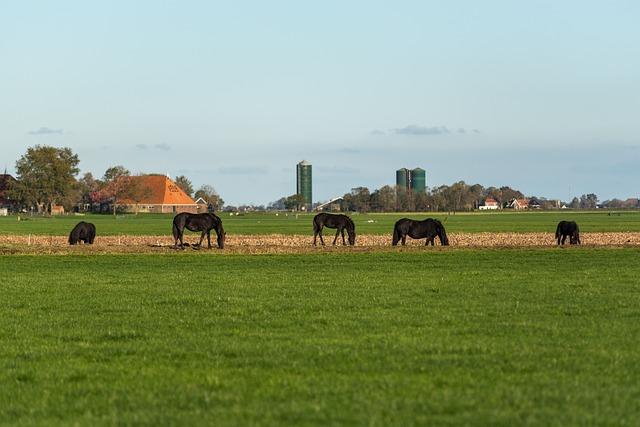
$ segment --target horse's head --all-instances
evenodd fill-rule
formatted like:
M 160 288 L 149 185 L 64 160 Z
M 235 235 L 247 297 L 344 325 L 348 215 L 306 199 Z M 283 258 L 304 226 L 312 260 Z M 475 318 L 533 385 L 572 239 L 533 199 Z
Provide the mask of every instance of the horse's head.
M 440 240 L 442 246 L 449 246 L 449 241 L 444 227 L 438 220 L 438 226 L 437 233 Z
M 226 233 L 221 227 L 220 229 L 217 237 L 218 247 L 221 249 L 223 249 L 226 238 Z
M 356 239 L 355 226 L 354 221 L 347 217 L 346 230 L 347 228 L 348 240 L 350 245 L 355 245 L 355 237 Z
M 443 231 L 439 236 L 442 246 L 447 246 L 449 245 L 449 241 L 447 236 L 445 232 L 444 233 L 444 229 Z

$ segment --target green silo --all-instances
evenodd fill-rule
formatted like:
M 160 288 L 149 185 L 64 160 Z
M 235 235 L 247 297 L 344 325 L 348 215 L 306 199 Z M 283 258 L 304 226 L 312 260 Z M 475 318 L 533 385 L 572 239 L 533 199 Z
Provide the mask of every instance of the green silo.
M 416 168 L 411 171 L 411 179 L 410 188 L 411 188 L 418 192 L 424 192 L 426 187 L 426 171 L 420 168 Z
M 408 189 L 412 189 L 419 192 L 424 192 L 426 188 L 426 171 L 420 168 L 416 168 L 411 170 L 405 168 L 401 168 L 396 171 L 396 185 Z
M 297 194 L 303 196 L 305 200 L 305 208 L 310 211 L 312 203 L 312 165 L 305 160 L 304 160 L 297 164 Z
M 409 188 L 409 171 L 405 168 L 401 168 L 396 171 L 396 185 L 402 187 Z

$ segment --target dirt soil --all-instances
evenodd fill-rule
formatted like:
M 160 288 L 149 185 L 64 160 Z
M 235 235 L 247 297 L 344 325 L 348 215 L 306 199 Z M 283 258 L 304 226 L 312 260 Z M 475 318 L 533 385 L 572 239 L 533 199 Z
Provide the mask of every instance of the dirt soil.
M 97 236 L 93 245 L 83 245 L 69 246 L 65 236 L 24 236 L 10 235 L 0 237 L 0 254 L 21 253 L 85 253 L 89 251 L 93 253 L 158 253 L 175 251 L 173 238 L 169 236 Z M 346 251 L 369 252 L 382 250 L 386 247 L 391 249 L 391 236 L 358 235 L 355 247 L 342 247 L 340 238 L 336 247 L 330 246 L 334 236 L 325 238 L 326 247 L 313 247 L 313 236 L 299 235 L 227 235 L 224 253 L 252 254 L 307 253 L 322 251 Z M 556 246 L 554 235 L 550 233 L 484 233 L 468 234 L 449 234 L 450 248 L 507 248 Z M 582 244 L 588 246 L 640 246 L 640 233 L 635 233 L 581 233 Z M 418 250 L 424 248 L 425 239 L 415 240 L 407 238 L 407 250 Z M 185 237 L 185 242 L 191 245 L 186 249 L 194 250 L 200 236 L 194 233 Z M 436 239 L 436 248 L 440 248 L 438 239 Z M 217 248 L 214 238 L 212 245 Z

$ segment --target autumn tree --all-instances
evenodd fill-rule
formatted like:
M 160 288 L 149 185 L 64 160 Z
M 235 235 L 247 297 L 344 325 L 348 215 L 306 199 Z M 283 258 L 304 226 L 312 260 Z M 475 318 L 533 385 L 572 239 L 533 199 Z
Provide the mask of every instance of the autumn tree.
M 17 181 L 12 185 L 10 196 L 26 206 L 35 207 L 37 212 L 48 212 L 51 206 L 66 203 L 68 208 L 79 188 L 76 176 L 79 172 L 78 166 L 79 162 L 78 156 L 74 154 L 70 148 L 59 148 L 38 145 L 27 149 L 27 153 L 16 162 Z
M 118 165 L 107 169 L 103 177 L 104 186 L 100 191 L 100 195 L 103 200 L 111 202 L 113 209 L 113 214 L 116 215 L 117 211 L 118 200 L 126 196 L 130 182 L 130 171 L 122 166 Z
M 84 209 L 84 205 L 89 205 L 92 201 L 91 194 L 99 190 L 102 184 L 99 180 L 94 179 L 93 174 L 87 171 L 78 181 L 80 190 L 79 191 L 80 195 L 79 199 L 82 206 L 81 209 Z

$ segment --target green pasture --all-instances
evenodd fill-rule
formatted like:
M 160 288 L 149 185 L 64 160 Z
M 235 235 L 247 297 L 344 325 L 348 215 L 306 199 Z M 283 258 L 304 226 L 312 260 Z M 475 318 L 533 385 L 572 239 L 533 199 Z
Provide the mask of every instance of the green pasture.
M 443 222 L 448 233 L 511 232 L 555 232 L 555 227 L 560 220 L 577 220 L 582 232 L 640 232 L 640 211 L 550 211 L 528 212 L 500 211 L 448 214 L 444 213 L 396 213 L 374 214 L 350 214 L 356 225 L 356 233 L 377 235 L 392 234 L 393 226 L 396 221 L 402 218 L 424 219 L 428 217 L 438 218 Z M 81 220 L 93 222 L 96 226 L 98 235 L 171 235 L 173 214 L 128 214 L 115 216 L 111 215 L 59 216 L 54 217 L 34 216 L 21 216 L 20 222 L 16 216 L 0 217 L 0 235 L 14 234 L 23 235 L 67 235 L 76 223 Z M 271 213 L 264 212 L 239 215 L 220 214 L 226 233 L 237 234 L 312 234 L 312 219 L 315 214 Z
M 374 253 L 354 253 L 343 247 L 305 255 L 233 255 L 220 251 L 144 254 L 0 255 L 2 307 L 0 311 L 0 426 L 196 426 L 415 426 L 419 425 L 530 426 L 635 425 L 640 417 L 639 288 L 640 248 L 553 247 L 542 249 L 475 250 L 396 248 Z M 250 217 L 231 223 L 240 231 Z M 71 220 L 55 219 L 56 224 Z

